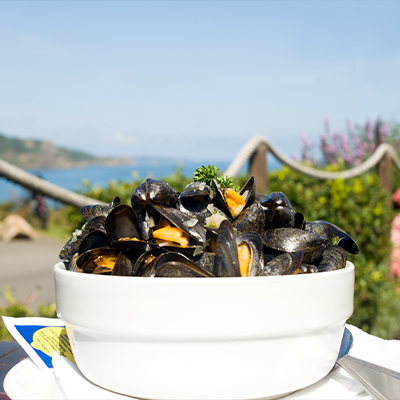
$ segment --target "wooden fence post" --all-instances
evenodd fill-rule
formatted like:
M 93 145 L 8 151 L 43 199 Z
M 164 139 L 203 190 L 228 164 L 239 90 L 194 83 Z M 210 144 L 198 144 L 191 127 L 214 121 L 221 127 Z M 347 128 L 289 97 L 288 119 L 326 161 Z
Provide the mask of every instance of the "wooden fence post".
M 391 157 L 389 153 L 386 153 L 378 164 L 377 167 L 377 171 L 382 187 L 386 189 L 391 196 L 393 192 L 392 181 L 392 161 Z
M 267 155 L 268 147 L 265 143 L 258 145 L 258 147 L 251 156 L 249 160 L 249 176 L 254 176 L 256 185 L 256 191 L 259 193 L 263 193 L 268 194 L 268 184 L 267 161 Z
M 385 153 L 385 154 L 377 165 L 377 173 L 382 187 L 387 190 L 391 196 L 393 192 L 392 177 L 392 161 L 391 157 L 389 153 Z M 376 146 L 378 147 L 382 142 L 380 138 L 380 134 L 379 132 L 382 122 L 378 119 L 374 130 Z

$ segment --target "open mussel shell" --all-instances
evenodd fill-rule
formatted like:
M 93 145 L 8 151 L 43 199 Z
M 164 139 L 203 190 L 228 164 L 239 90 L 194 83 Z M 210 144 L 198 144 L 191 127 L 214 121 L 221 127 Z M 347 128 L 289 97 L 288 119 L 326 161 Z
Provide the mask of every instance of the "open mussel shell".
M 216 181 L 215 179 L 212 179 L 210 185 L 213 191 L 214 195 L 213 199 L 212 200 L 213 204 L 227 216 L 231 216 L 228 206 L 226 202 L 226 198 L 224 192 L 224 191 Z
M 186 197 L 180 199 L 180 205 L 178 209 L 192 218 L 196 218 L 201 226 L 204 226 L 206 223 L 206 219 L 210 217 L 212 213 L 209 208 L 210 203 L 198 199 L 194 197 Z
M 218 232 L 215 257 L 214 262 L 213 274 L 217 277 L 241 277 L 238 255 L 238 252 L 235 234 L 232 225 L 229 221 L 226 220 L 221 222 Z
M 261 235 L 264 245 L 270 248 L 278 251 L 287 252 L 306 251 L 310 251 L 319 247 L 323 244 L 324 240 L 323 238 L 313 232 L 294 228 L 277 228 L 273 229 L 267 230 Z
M 60 259 L 66 261 L 71 260 L 72 256 L 79 250 L 79 247 L 84 238 L 91 232 L 95 230 L 100 230 L 105 232 L 105 224 L 106 216 L 96 216 L 91 219 L 83 226 L 78 235 L 72 236 L 62 248 L 59 254 Z
M 214 196 L 212 200 L 213 204 L 227 216 L 232 217 L 232 213 L 229 209 L 227 202 L 227 191 L 235 189 L 229 189 L 223 188 L 217 183 L 215 179 L 212 179 L 210 185 L 214 193 Z M 240 206 L 244 209 L 254 203 L 256 194 L 254 177 L 251 177 L 246 183 L 241 190 L 239 194 L 241 195 L 244 201 L 244 206 Z M 233 218 L 236 218 L 241 213 L 237 212 Z
M 86 235 L 81 242 L 79 246 L 79 255 L 80 255 L 87 251 L 92 249 L 99 248 L 112 247 L 111 241 L 105 232 L 99 230 L 95 230 Z
M 197 181 L 191 183 L 186 186 L 185 190 L 181 193 L 179 197 L 181 200 L 185 198 L 189 198 L 193 197 L 202 198 L 203 201 L 209 201 L 210 194 L 211 196 L 212 194 L 212 190 L 210 186 L 203 182 L 197 182 Z
M 112 210 L 107 217 L 105 227 L 108 235 L 113 243 L 123 238 L 132 238 L 141 240 L 142 238 L 141 232 L 138 219 L 131 206 L 125 205 L 120 205 Z
M 154 213 L 150 206 L 155 204 L 170 207 L 176 207 L 179 197 L 178 193 L 165 182 L 149 178 L 141 184 L 136 187 L 131 196 L 131 205 L 138 218 L 141 232 L 144 239 L 146 240 L 150 240 L 152 235 L 152 228 L 156 225 L 158 216 L 153 215 Z
M 146 252 L 149 248 L 148 244 L 142 238 L 139 222 L 132 208 L 127 205 L 120 205 L 111 211 L 106 220 L 106 224 L 105 228 L 114 248 L 121 250 L 133 263 L 145 250 Z
M 200 225 L 197 219 L 186 214 L 175 208 L 165 206 L 161 205 L 153 204 L 152 207 L 173 225 L 181 230 L 193 238 L 200 243 L 205 243 L 206 239 L 206 232 L 204 228 Z
M 107 268 L 111 271 L 108 271 L 111 273 L 115 263 L 117 257 L 120 252 L 120 250 L 109 247 L 104 248 L 96 248 L 88 250 L 83 253 L 77 258 L 76 262 L 76 266 L 81 269 L 86 273 L 93 273 L 98 267 Z M 105 272 L 104 270 L 101 271 Z
M 328 241 L 337 236 L 339 240 L 338 245 L 342 247 L 349 253 L 354 254 L 358 254 L 360 250 L 354 239 L 338 226 L 326 221 L 317 220 L 319 221 L 315 221 L 307 222 L 305 228 L 307 230 L 312 231 L 323 237 Z
M 246 204 L 245 208 L 251 205 L 255 202 L 256 196 L 256 189 L 255 180 L 253 176 L 248 179 L 248 180 L 241 189 L 240 193 L 244 200 Z
M 250 256 L 247 268 L 245 274 L 241 273 L 241 276 L 258 276 L 263 266 L 263 256 L 262 258 L 263 243 L 260 235 L 255 232 L 245 232 L 236 237 L 236 241 L 238 248 L 241 246 L 247 246 Z

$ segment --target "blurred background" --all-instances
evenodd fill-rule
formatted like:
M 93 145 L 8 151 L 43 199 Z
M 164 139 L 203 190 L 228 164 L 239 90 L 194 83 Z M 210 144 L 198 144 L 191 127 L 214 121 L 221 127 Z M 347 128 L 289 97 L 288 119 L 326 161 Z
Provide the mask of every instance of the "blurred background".
M 351 168 L 368 159 L 380 143 L 390 143 L 398 154 L 400 113 L 400 49 L 398 44 L 400 3 L 393 1 L 81 1 L 39 1 L 0 1 L 0 158 L 60 186 L 103 201 L 110 201 L 117 192 L 127 203 L 134 187 L 149 176 L 168 180 L 178 191 L 192 179 L 193 171 L 201 165 L 215 164 L 223 173 L 251 137 L 262 135 L 288 157 L 315 168 L 333 171 Z M 394 164 L 390 188 L 383 188 L 376 169 L 353 179 L 320 181 L 295 172 L 268 153 L 268 191 L 279 190 L 285 193 L 296 210 L 302 211 L 307 220 L 324 219 L 338 224 L 359 243 L 362 252 L 351 260 L 356 264 L 355 312 L 350 321 L 365 330 L 387 338 L 400 338 L 400 290 L 392 234 L 392 223 L 399 212 L 392 196 L 400 186 L 399 172 Z M 54 240 L 53 255 L 57 260 L 60 248 L 82 222 L 77 209 L 48 198 L 38 199 L 37 195 L 5 178 L 0 178 L 0 222 L 12 213 L 23 216 L 39 236 L 29 241 Z M 0 305 L 9 314 L 12 306 L 22 313 L 36 313 L 38 304 L 43 301 L 46 315 L 54 313 L 52 287 L 41 297 L 46 291 L 38 281 L 18 291 L 16 280 L 9 289 L 3 289 Z M 245 182 L 248 172 L 246 164 L 234 179 L 238 185 Z M 0 270 L 7 270 L 1 258 L 12 243 L 1 243 Z M 51 273 L 52 265 L 42 265 L 42 277 Z M 9 283 L 15 278 L 2 276 L 1 284 Z M 45 202 L 45 212 L 40 211 L 40 200 Z

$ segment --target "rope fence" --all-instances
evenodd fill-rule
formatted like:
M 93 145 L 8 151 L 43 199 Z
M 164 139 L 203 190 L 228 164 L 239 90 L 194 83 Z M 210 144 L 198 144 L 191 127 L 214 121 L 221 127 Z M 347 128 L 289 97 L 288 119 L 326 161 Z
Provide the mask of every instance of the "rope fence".
M 276 159 L 298 172 L 317 179 L 324 180 L 341 178 L 346 179 L 353 178 L 367 172 L 376 166 L 378 169 L 378 173 L 381 179 L 382 186 L 391 192 L 391 170 L 392 162 L 400 171 L 400 161 L 393 147 L 386 143 L 380 144 L 372 155 L 365 161 L 359 165 L 350 169 L 334 172 L 319 170 L 302 164 L 291 159 L 280 151 L 264 136 L 259 135 L 253 137 L 246 143 L 223 174 L 233 177 L 237 176 L 247 161 L 250 163 L 249 169 L 261 187 L 256 190 L 261 191 L 267 191 L 267 168 L 264 168 L 264 163 L 255 166 L 256 160 L 264 160 L 268 151 L 275 156 Z M 257 158 L 256 154 L 260 152 L 261 154 Z M 390 188 L 388 183 L 390 181 Z

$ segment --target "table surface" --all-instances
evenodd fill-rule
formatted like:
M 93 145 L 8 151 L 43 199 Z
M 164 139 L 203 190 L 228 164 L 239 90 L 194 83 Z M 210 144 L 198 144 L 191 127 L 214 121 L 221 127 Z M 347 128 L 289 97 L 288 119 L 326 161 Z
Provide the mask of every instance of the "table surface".
M 10 342 L 0 341 L 0 400 L 9 400 L 9 397 L 5 393 L 3 384 L 5 377 L 10 369 L 22 360 L 28 357 L 28 356 L 24 349 L 16 342 Z

